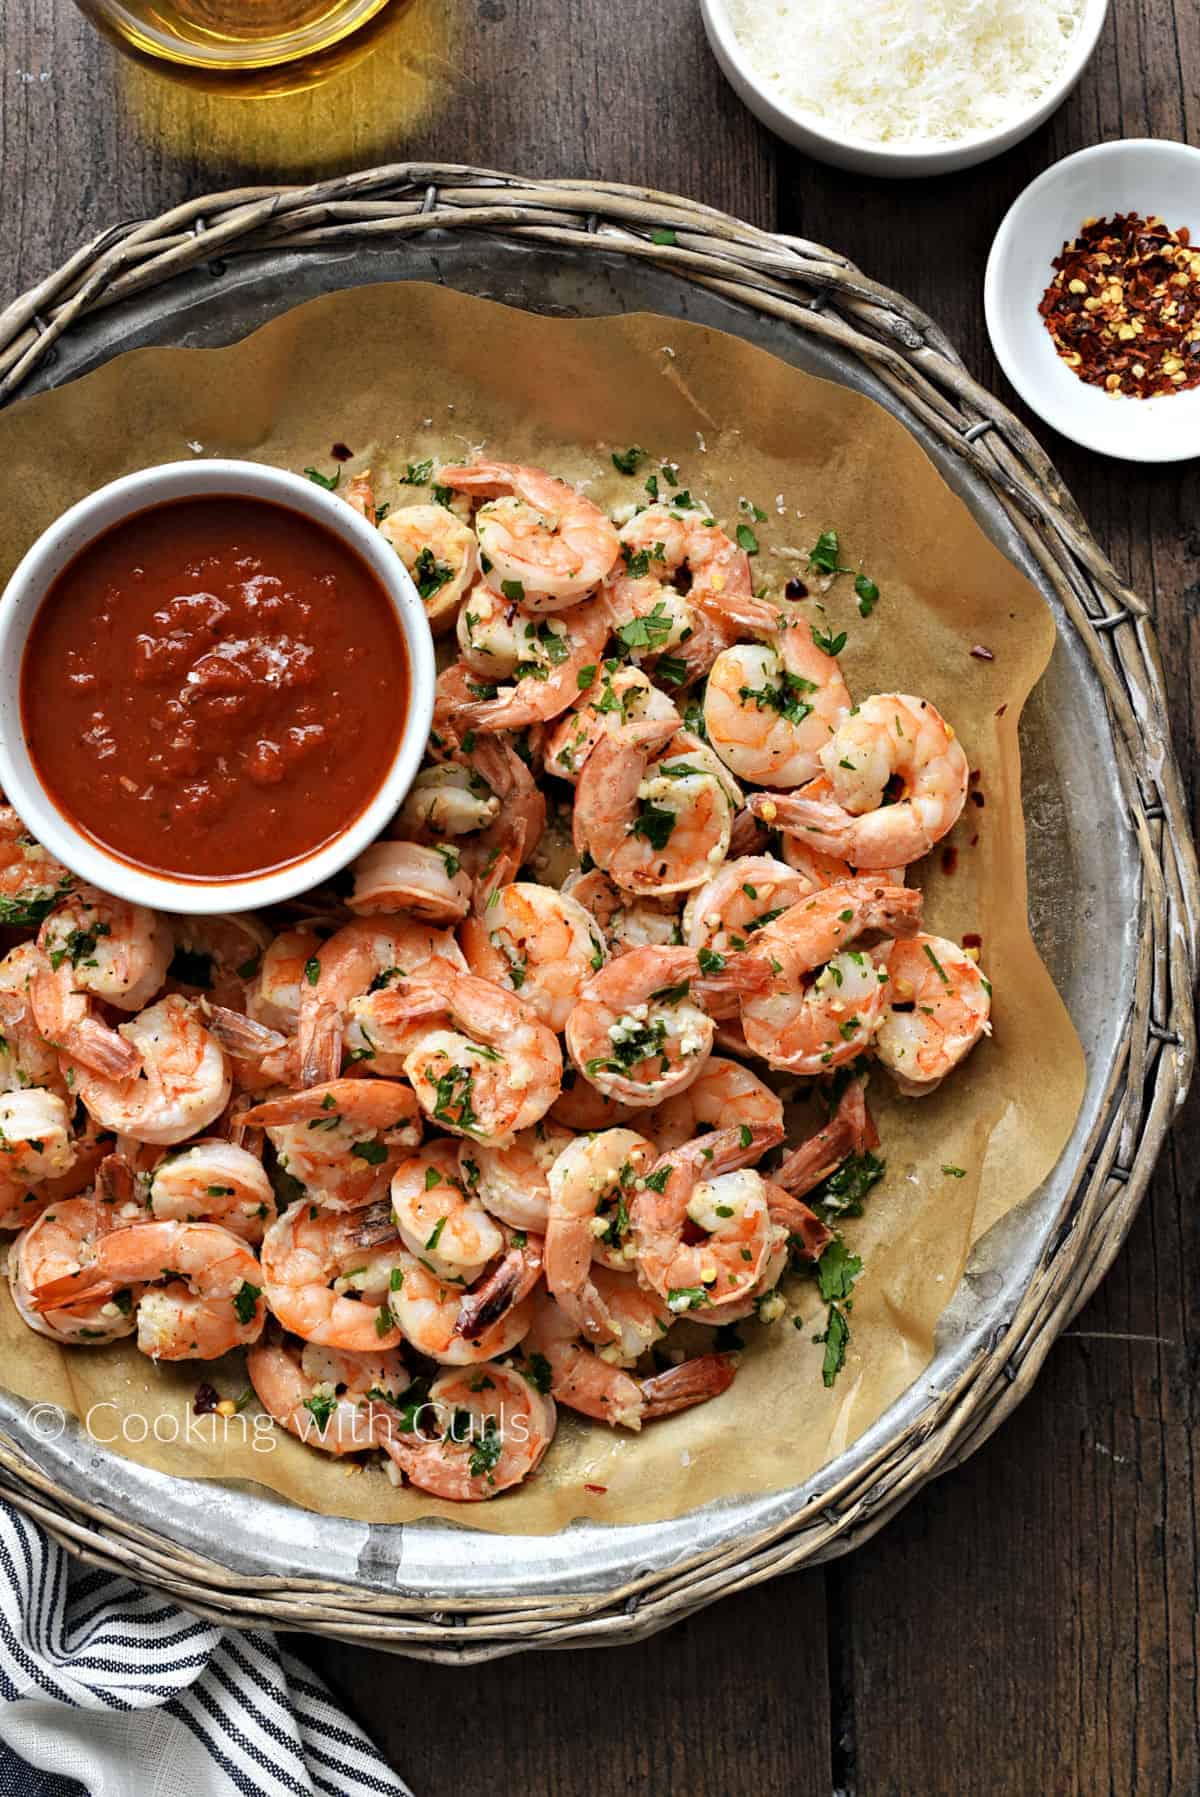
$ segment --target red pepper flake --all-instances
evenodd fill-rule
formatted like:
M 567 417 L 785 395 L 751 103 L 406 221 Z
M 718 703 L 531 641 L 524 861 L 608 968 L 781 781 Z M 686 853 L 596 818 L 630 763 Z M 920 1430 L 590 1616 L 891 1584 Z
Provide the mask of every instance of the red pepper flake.
M 354 452 L 344 443 L 339 441 L 333 444 L 330 452 L 332 459 L 342 463 L 351 460 Z
M 973 658 L 989 662 L 994 661 L 995 657 L 993 652 L 987 646 L 977 643 L 970 648 L 969 653 Z
M 784 589 L 785 597 L 798 600 L 808 596 L 808 588 L 804 581 L 796 577 L 792 577 L 787 582 Z
M 985 798 L 982 792 L 977 790 L 971 790 L 968 795 L 971 800 L 977 807 L 982 808 L 985 806 Z
M 956 846 L 948 845 L 942 850 L 941 859 L 941 865 L 943 873 L 948 876 L 953 875 L 957 869 L 958 859 L 958 850 Z
M 607 1487 L 599 1484 L 585 1483 L 584 1489 L 590 1492 L 598 1494 L 606 1494 L 608 1489 Z
M 1200 253 L 1191 246 L 1189 229 L 1170 230 L 1158 216 L 1132 213 L 1085 221 L 1077 238 L 1065 244 L 1053 263 L 1056 272 L 1038 307 L 1058 353 L 1081 380 L 1110 392 L 1141 398 L 1167 395 L 1200 385 Z
M 962 945 L 964 949 L 968 948 L 981 949 L 983 939 L 981 935 L 977 933 L 972 932 L 970 933 L 965 933 L 962 938 Z
M 193 1414 L 201 1416 L 215 1412 L 219 1397 L 214 1387 L 209 1382 L 200 1382 L 195 1391 L 193 1401 Z
M 1004 716 L 1008 708 L 1007 702 L 998 707 L 994 715 L 995 717 L 999 718 Z

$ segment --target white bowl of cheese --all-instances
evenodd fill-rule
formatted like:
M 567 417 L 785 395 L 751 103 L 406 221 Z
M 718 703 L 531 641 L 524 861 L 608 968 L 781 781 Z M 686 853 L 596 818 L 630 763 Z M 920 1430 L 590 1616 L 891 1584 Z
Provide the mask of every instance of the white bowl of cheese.
M 863 173 L 900 177 L 945 173 L 993 158 L 1030 134 L 1058 107 L 1079 80 L 1104 27 L 1109 0 L 699 0 L 709 43 L 724 74 L 745 104 L 777 135 L 820 160 Z

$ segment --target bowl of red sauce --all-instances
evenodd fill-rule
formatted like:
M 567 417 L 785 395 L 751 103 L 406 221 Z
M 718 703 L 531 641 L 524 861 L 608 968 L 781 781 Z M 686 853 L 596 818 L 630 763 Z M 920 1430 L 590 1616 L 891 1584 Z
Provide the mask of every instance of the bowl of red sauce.
M 0 597 L 0 786 L 34 835 L 65 864 L 96 886 L 137 903 L 179 912 L 220 912 L 272 904 L 328 880 L 378 835 L 404 797 L 427 749 L 435 675 L 431 635 L 419 596 L 395 550 L 350 505 L 301 476 L 253 463 L 213 460 L 156 467 L 118 479 L 70 508 L 31 547 Z

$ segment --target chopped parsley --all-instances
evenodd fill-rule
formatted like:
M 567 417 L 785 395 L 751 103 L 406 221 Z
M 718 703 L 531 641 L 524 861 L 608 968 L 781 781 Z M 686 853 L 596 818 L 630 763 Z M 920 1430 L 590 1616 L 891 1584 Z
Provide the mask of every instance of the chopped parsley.
M 673 621 L 667 612 L 664 601 L 658 600 L 649 613 L 631 620 L 617 629 L 616 634 L 625 647 L 632 650 L 656 651 L 664 646 L 674 627 Z
M 428 601 L 448 582 L 454 578 L 454 572 L 450 565 L 436 559 L 431 548 L 427 545 L 422 547 L 415 561 L 412 572 L 419 596 L 424 601 Z
M 429 484 L 433 470 L 433 459 L 429 458 L 415 463 L 410 461 L 406 465 L 405 473 L 399 477 L 399 484 L 416 486 Z
M 649 801 L 640 801 L 638 816 L 632 827 L 632 834 L 644 838 L 657 853 L 664 850 L 676 825 L 676 814 L 670 809 L 658 806 Z
M 309 466 L 304 469 L 305 476 L 319 486 L 329 491 L 333 491 L 339 486 L 341 470 L 339 465 L 332 476 L 326 476 L 314 467 Z
M 232 1299 L 233 1306 L 238 1322 L 243 1325 L 249 1325 L 256 1317 L 257 1302 L 261 1294 L 261 1289 L 248 1281 L 243 1281 Z
M 368 1140 L 352 1144 L 350 1150 L 351 1155 L 360 1159 L 372 1166 L 382 1164 L 387 1159 L 387 1149 L 384 1143 Z
M 851 1155 L 819 1185 L 809 1199 L 810 1206 L 832 1216 L 861 1216 L 863 1204 L 870 1191 L 884 1176 L 887 1164 L 869 1150 L 860 1155 Z
M 707 1292 L 703 1287 L 668 1288 L 666 1301 L 669 1309 L 676 1314 L 680 1314 L 711 1306 L 711 1300 Z
M 840 654 L 846 645 L 847 635 L 844 631 L 834 634 L 830 632 L 821 632 L 815 626 L 811 626 L 812 639 L 816 647 L 824 653 L 835 658 Z
M 617 471 L 625 475 L 632 475 L 646 458 L 647 452 L 639 446 L 633 445 L 623 451 L 612 453 L 611 460 Z

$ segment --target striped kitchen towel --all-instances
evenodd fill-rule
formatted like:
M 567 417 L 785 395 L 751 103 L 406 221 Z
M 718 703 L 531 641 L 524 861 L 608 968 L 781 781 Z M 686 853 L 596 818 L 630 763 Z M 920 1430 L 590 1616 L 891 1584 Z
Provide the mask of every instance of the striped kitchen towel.
M 120 1576 L 82 1567 L 20 1512 L 0 1503 L 0 1797 L 208 1797 L 309 1797 L 313 1794 L 412 1796 L 355 1724 L 336 1706 L 322 1682 L 267 1631 L 238 1632 L 207 1623 Z

